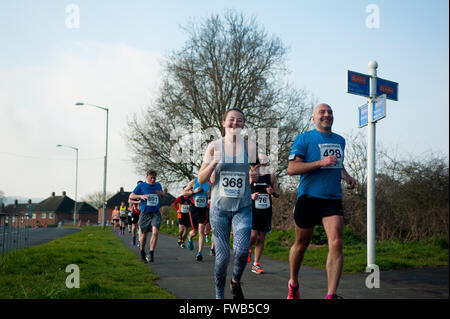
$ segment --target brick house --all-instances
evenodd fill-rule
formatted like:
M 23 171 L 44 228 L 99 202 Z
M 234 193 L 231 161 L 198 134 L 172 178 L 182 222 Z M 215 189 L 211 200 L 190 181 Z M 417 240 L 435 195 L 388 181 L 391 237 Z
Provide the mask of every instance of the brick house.
M 4 208 L 3 225 L 6 220 L 14 220 L 15 216 L 22 216 L 26 215 L 30 212 L 29 205 L 30 204 L 32 204 L 31 214 L 29 220 L 29 224 L 31 227 L 47 225 L 54 225 L 60 222 L 64 224 L 73 224 L 73 214 L 75 201 L 66 195 L 66 192 L 62 192 L 62 196 L 56 196 L 54 191 L 51 196 L 36 204 L 29 203 L 27 204 L 18 204 L 16 199 L 15 204 L 8 205 Z M 98 218 L 98 210 L 84 202 L 77 202 L 77 211 L 76 218 L 78 226 L 80 219 L 84 225 L 88 222 L 95 223 Z
M 17 199 L 15 202 L 16 203 L 5 206 L 2 202 L 2 207 L 0 210 L 0 226 L 5 225 L 15 225 L 20 220 L 21 224 L 22 223 L 26 222 L 26 217 L 29 211 L 29 204 L 19 204 Z M 31 200 L 28 201 L 31 203 Z
M 129 196 L 132 192 L 126 192 L 122 186 L 117 193 L 107 200 L 106 205 L 105 223 L 107 224 L 111 222 L 112 212 L 114 210 L 115 206 L 120 207 L 122 200 L 127 207 L 129 206 L 128 202 Z M 164 189 L 165 195 L 160 204 L 161 207 L 166 206 L 171 206 L 176 198 L 167 192 L 167 189 Z M 98 220 L 100 226 L 102 222 L 102 217 L 103 207 L 99 207 Z
M 33 206 L 33 217 L 30 219 L 33 224 L 38 222 L 42 224 L 43 222 L 47 224 L 57 224 L 61 222 L 64 224 L 73 224 L 73 214 L 75 201 L 66 195 L 66 191 L 63 191 L 61 196 L 56 196 L 54 191 L 51 196 L 37 204 Z M 98 218 L 98 210 L 84 202 L 77 202 L 77 215 L 76 213 L 77 226 L 81 219 L 82 224 L 86 224 L 88 221 L 95 223 Z

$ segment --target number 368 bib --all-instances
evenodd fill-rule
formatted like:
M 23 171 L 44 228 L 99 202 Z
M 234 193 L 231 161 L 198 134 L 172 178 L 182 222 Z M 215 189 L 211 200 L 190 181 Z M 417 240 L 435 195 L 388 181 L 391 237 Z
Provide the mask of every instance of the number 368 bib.
M 320 167 L 323 169 L 338 168 L 342 168 L 342 167 L 344 156 L 342 149 L 340 144 L 319 144 L 321 159 L 325 158 L 325 157 L 333 155 L 337 157 L 337 161 L 336 165 L 333 165 L 325 167 Z
M 244 172 L 222 171 L 220 174 L 220 196 L 224 197 L 239 198 L 243 196 L 245 191 L 246 183 L 245 184 L 246 179 L 246 175 Z

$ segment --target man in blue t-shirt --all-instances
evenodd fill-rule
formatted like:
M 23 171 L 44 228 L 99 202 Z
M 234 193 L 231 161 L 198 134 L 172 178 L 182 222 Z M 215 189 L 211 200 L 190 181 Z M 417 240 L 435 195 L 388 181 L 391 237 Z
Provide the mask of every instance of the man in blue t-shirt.
M 156 181 L 156 171 L 151 170 L 147 172 L 146 181 L 137 185 L 129 197 L 131 200 L 140 200 L 140 210 L 139 225 L 141 233 L 140 240 L 140 249 L 141 259 L 145 262 L 154 262 L 154 251 L 156 246 L 159 230 L 161 224 L 160 203 L 160 199 L 164 197 L 164 193 L 161 184 Z M 150 247 L 149 256 L 146 256 L 145 251 L 145 247 L 147 240 L 148 232 L 152 232 L 152 236 L 150 240 Z
M 295 230 L 295 241 L 290 251 L 290 275 L 288 299 L 299 299 L 298 273 L 306 250 L 311 240 L 315 225 L 323 225 L 328 239 L 329 251 L 327 261 L 328 292 L 325 299 L 337 299 L 336 293 L 343 266 L 343 257 L 342 253 L 343 245 L 342 235 L 343 231 L 343 217 L 341 179 L 345 181 L 351 190 L 355 185 L 355 179 L 348 174 L 343 164 L 344 160 L 345 139 L 339 135 L 331 132 L 334 117 L 331 107 L 326 104 L 319 104 L 314 109 L 312 119 L 315 125 L 315 129 L 298 135 L 291 148 L 289 158 L 288 175 L 300 175 L 300 182 L 298 188 L 296 205 L 294 210 Z

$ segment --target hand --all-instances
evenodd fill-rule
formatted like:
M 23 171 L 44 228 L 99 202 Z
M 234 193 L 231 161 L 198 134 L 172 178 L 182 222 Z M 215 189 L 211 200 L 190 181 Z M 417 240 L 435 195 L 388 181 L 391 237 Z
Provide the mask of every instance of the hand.
M 273 195 L 274 192 L 272 187 L 270 186 L 269 185 L 266 189 L 266 190 L 269 195 Z
M 219 163 L 221 161 L 222 157 L 222 152 L 219 150 L 214 149 L 213 157 L 213 161 L 211 161 L 215 164 Z
M 347 184 L 347 189 L 353 189 L 355 187 L 356 181 L 354 178 L 348 175 L 347 174 L 345 180 Z
M 335 155 L 332 155 L 325 157 L 319 162 L 321 162 L 321 166 L 324 167 L 333 166 L 337 164 L 337 157 Z
M 200 186 L 198 187 L 192 191 L 194 193 L 192 194 L 196 193 L 201 192 L 202 188 Z
M 250 183 L 256 182 L 258 180 L 259 174 L 257 172 L 253 171 L 251 171 L 249 175 L 250 181 Z
M 148 196 L 149 197 L 146 193 L 146 195 L 141 195 L 141 197 L 140 198 L 144 200 L 148 200 Z
M 252 200 L 257 200 L 258 196 L 259 193 L 257 192 L 253 193 L 252 192 L 251 198 L 252 196 Z

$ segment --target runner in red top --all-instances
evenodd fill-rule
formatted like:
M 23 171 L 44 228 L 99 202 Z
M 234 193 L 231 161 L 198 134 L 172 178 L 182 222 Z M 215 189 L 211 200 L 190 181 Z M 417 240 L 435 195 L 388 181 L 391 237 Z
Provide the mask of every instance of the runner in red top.
M 192 196 L 178 196 L 173 204 L 177 212 L 178 223 L 179 227 L 178 246 L 182 248 L 186 248 L 185 242 L 187 235 L 187 231 L 190 225 L 190 219 L 189 214 L 190 206 L 192 203 Z
M 139 209 L 140 201 L 138 200 L 134 200 L 129 198 L 128 202 L 130 205 L 131 214 L 132 232 L 132 245 L 135 246 L 137 245 L 139 248 L 139 241 L 140 240 L 136 241 L 136 235 L 138 226 L 137 225 L 139 220 L 140 212 L 140 207 Z M 137 186 L 138 185 L 143 182 L 141 180 L 137 182 Z

